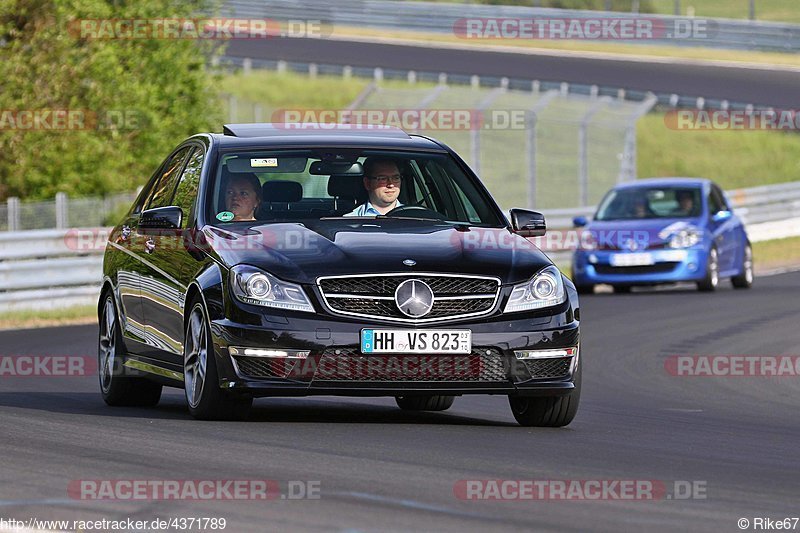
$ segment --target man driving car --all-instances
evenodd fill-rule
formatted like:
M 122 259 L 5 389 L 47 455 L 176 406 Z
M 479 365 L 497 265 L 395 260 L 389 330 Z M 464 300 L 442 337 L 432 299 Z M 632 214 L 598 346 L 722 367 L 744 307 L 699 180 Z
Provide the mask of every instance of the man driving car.
M 393 209 L 404 205 L 398 201 L 402 180 L 402 176 L 396 161 L 382 158 L 367 158 L 363 163 L 365 174 L 363 182 L 368 194 L 368 201 L 343 216 L 373 216 L 384 215 Z

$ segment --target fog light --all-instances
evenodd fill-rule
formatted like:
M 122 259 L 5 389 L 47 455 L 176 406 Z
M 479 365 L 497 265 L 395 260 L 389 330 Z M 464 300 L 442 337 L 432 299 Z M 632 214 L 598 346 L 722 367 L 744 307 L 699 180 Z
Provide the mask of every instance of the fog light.
M 588 262 L 592 264 L 596 264 L 598 261 L 598 259 L 596 255 L 595 254 L 591 254 L 588 258 Z
M 268 349 L 237 347 L 231 346 L 229 349 L 230 354 L 239 356 L 256 357 L 287 358 L 296 358 L 303 359 L 307 358 L 310 353 L 310 350 L 292 350 Z
M 515 355 L 518 360 L 545 359 L 550 358 L 558 358 L 575 356 L 577 352 L 577 348 L 565 348 L 567 349 L 547 350 L 514 350 Z
M 687 267 L 690 271 L 694 271 L 693 272 L 697 270 L 697 264 L 693 263 L 689 263 Z

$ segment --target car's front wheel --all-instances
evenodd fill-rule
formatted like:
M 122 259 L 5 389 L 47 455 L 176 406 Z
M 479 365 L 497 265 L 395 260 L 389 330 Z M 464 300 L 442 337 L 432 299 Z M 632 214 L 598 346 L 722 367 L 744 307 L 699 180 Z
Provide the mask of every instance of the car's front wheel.
M 246 419 L 253 402 L 252 397 L 238 397 L 225 392 L 220 388 L 207 314 L 202 301 L 198 299 L 193 304 L 187 321 L 184 348 L 184 377 L 185 393 L 190 414 L 196 419 L 209 420 L 241 420 Z
M 715 291 L 719 283 L 719 260 L 718 253 L 716 248 L 712 248 L 709 252 L 706 267 L 706 274 L 704 279 L 696 284 L 700 291 L 707 291 L 705 292 Z
M 159 402 L 162 391 L 161 385 L 140 377 L 125 376 L 123 364 L 126 353 L 114 302 L 111 294 L 107 293 L 100 311 L 99 318 L 98 370 L 101 392 L 104 402 L 111 406 L 155 406 Z
M 396 402 L 399 407 L 404 410 L 417 411 L 443 411 L 449 409 L 454 403 L 454 396 L 438 395 L 430 396 L 400 396 L 396 397 Z
M 751 246 L 748 243 L 743 252 L 742 270 L 740 274 L 731 278 L 731 281 L 734 288 L 741 289 L 746 289 L 752 286 L 754 278 L 754 274 L 752 250 Z
M 509 402 L 514 417 L 521 426 L 546 427 L 560 427 L 568 425 L 574 418 L 578 410 L 580 400 L 582 365 L 579 360 L 575 373 L 574 382 L 575 387 L 569 395 L 553 397 L 529 397 L 509 396 Z

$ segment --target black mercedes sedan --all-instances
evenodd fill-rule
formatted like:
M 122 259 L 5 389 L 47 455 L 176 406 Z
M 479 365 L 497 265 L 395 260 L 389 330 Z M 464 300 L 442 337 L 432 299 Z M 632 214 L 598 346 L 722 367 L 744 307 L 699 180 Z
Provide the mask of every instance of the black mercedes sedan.
M 164 385 L 184 388 L 190 414 L 199 419 L 245 419 L 255 397 L 324 395 L 394 396 L 400 409 L 440 411 L 451 407 L 455 397 L 467 394 L 507 394 L 515 420 L 526 426 L 563 426 L 570 423 L 578 410 L 581 384 L 579 305 L 575 287 L 529 239 L 546 231 L 542 214 L 513 208 L 509 221 L 465 161 L 437 140 L 391 128 L 362 126 L 238 124 L 225 126 L 223 134 L 199 134 L 184 141 L 163 161 L 126 215 L 110 233 L 104 257 L 104 279 L 99 304 L 99 378 L 103 398 L 108 405 L 156 405 Z

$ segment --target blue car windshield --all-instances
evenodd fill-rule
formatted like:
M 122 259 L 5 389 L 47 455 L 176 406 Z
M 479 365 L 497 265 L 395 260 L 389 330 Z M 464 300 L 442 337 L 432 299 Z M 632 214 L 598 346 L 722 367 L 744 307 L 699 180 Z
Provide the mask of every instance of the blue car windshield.
M 700 216 L 702 209 L 701 189 L 697 187 L 639 187 L 618 189 L 610 191 L 600 204 L 595 220 L 601 221 L 670 218 L 691 218 Z

